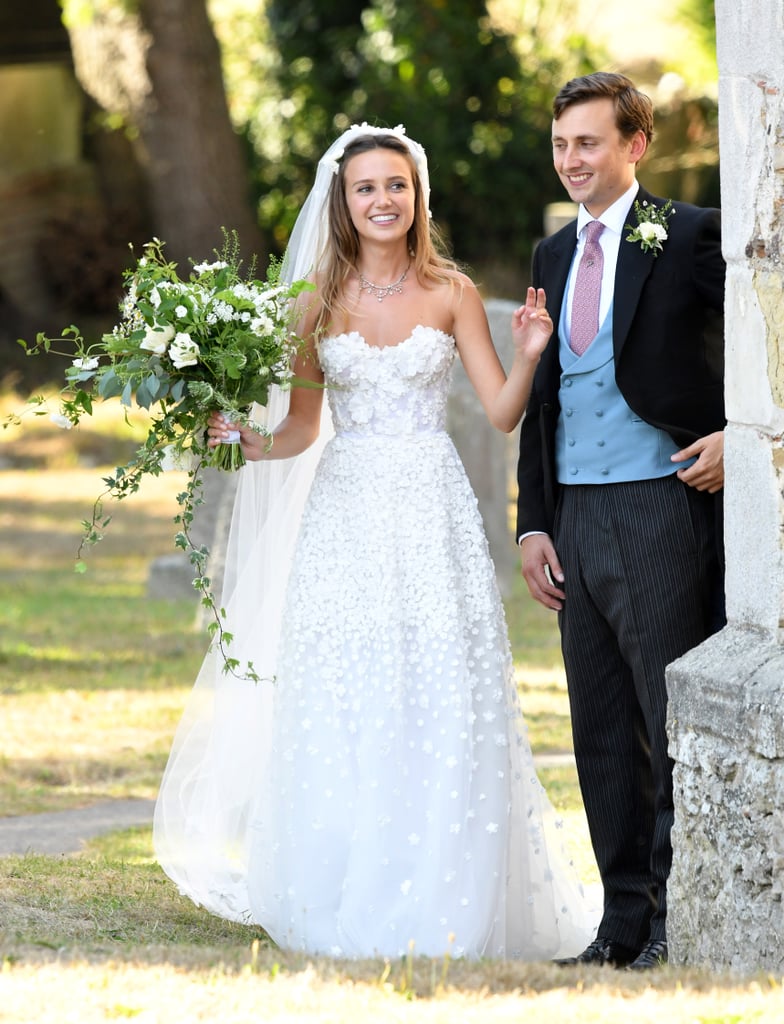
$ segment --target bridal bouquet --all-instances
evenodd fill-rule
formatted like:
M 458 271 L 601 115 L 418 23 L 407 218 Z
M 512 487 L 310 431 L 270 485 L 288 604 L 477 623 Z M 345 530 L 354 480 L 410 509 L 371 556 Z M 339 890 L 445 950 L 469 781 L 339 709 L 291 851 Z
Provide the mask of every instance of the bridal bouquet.
M 205 457 L 208 464 L 224 469 L 236 469 L 244 462 L 239 444 L 223 444 L 209 454 L 202 435 L 208 415 L 218 409 L 235 421 L 249 423 L 247 412 L 252 403 L 266 404 L 269 386 L 291 387 L 292 361 L 300 341 L 291 332 L 292 299 L 311 286 L 302 281 L 286 287 L 277 281 L 278 265 L 272 264 L 265 282 L 241 277 L 236 235 L 228 238 L 216 262 L 196 264 L 187 281 L 180 278 L 176 265 L 163 259 L 164 244 L 156 239 L 146 245 L 134 269 L 127 271 L 120 323 L 97 343 L 88 344 L 75 326 L 64 331 L 64 338 L 71 337 L 74 348 L 59 413 L 52 417 L 61 427 L 77 426 L 84 415 L 91 415 L 94 401 L 118 397 L 123 405 L 153 410 L 154 419 L 147 440 L 131 464 L 138 476 L 159 471 L 165 456 L 177 462 L 190 455 Z M 53 351 L 53 340 L 40 333 L 33 347 L 21 342 L 30 354 Z
M 189 469 L 189 486 L 177 497 L 182 509 L 175 521 L 182 527 L 174 542 L 189 553 L 195 570 L 194 585 L 216 616 L 211 632 L 219 631 L 221 643 L 232 638 L 224 633 L 205 570 L 208 550 L 192 545 L 188 531 L 196 506 L 200 504 L 201 474 L 205 465 L 233 471 L 245 463 L 239 443 L 223 444 L 210 450 L 205 436 L 206 420 L 213 411 L 222 411 L 230 421 L 252 425 L 249 416 L 252 403 L 265 404 L 272 384 L 288 390 L 295 382 L 291 363 L 302 341 L 293 334 L 294 298 L 313 287 L 302 280 L 287 286 L 279 281 L 279 264 L 272 263 L 264 281 L 253 279 L 253 265 L 243 277 L 237 236 L 225 233 L 224 244 L 215 261 L 196 264 L 187 279 L 180 278 L 176 265 L 163 258 L 164 243 L 156 239 L 146 245 L 134 268 L 126 272 L 120 322 L 98 342 L 88 343 L 75 325 L 54 341 L 41 332 L 33 345 L 20 341 L 30 356 L 52 352 L 70 357 L 58 411 L 50 417 L 61 427 L 71 429 L 92 413 L 96 402 L 116 398 L 126 407 L 136 406 L 152 413 L 148 435 L 133 457 L 103 481 L 108 487 L 96 501 L 77 554 L 77 571 L 84 571 L 83 548 L 99 541 L 111 518 L 103 514 L 102 502 L 108 496 L 119 500 L 137 491 L 144 475 L 158 475 L 167 468 Z M 38 415 L 46 412 L 46 399 L 38 396 L 30 400 Z M 67 341 L 72 350 L 64 353 L 55 346 Z M 236 664 L 226 657 L 227 668 Z

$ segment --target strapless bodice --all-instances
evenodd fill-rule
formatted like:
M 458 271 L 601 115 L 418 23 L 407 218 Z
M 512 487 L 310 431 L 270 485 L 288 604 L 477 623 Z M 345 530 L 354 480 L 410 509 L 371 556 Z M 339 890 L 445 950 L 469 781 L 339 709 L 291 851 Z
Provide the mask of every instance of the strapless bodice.
M 447 399 L 455 353 L 455 341 L 451 336 L 435 328 L 419 325 L 400 343 L 382 348 L 368 345 L 360 333 L 354 331 L 324 338 L 319 345 L 320 361 L 328 387 L 327 394 L 336 435 L 387 436 L 437 432 L 445 430 Z

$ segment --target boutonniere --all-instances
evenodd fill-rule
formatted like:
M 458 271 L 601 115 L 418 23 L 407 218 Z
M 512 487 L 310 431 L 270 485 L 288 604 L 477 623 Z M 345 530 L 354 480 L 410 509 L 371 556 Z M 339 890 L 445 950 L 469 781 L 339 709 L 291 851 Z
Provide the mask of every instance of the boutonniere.
M 662 243 L 668 239 L 668 219 L 676 213 L 672 206 L 672 200 L 668 200 L 663 206 L 658 207 L 645 201 L 635 201 L 633 209 L 638 222 L 636 228 L 629 224 L 624 226 L 632 233 L 626 236 L 626 241 L 639 242 L 643 252 L 652 252 L 656 257 L 663 248 Z

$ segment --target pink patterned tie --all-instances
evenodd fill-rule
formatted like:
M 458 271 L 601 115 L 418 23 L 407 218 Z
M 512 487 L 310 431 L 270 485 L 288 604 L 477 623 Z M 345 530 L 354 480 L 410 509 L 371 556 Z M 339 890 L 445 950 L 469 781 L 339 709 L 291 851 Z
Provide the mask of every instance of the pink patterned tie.
M 603 253 L 598 239 L 605 226 L 599 220 L 592 220 L 585 228 L 586 241 L 577 272 L 573 296 L 571 322 L 570 347 L 579 356 L 586 350 L 598 333 L 599 325 L 599 311 L 603 266 Z

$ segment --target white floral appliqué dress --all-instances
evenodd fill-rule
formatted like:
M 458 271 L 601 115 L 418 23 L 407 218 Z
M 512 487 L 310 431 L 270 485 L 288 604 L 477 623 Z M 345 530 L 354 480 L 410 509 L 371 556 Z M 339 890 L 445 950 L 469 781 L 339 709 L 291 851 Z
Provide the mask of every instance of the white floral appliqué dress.
M 201 744 L 206 753 L 177 785 L 166 773 L 156 816 L 156 847 L 164 868 L 191 898 L 224 916 L 258 923 L 283 947 L 339 956 L 395 956 L 406 953 L 539 959 L 579 952 L 592 937 L 592 917 L 575 874 L 561 850 L 557 821 L 536 776 L 518 705 L 503 610 L 475 496 L 445 426 L 447 396 L 456 346 L 450 335 L 421 326 L 396 347 L 373 348 L 356 332 L 323 339 L 320 349 L 335 433 L 321 457 L 302 517 L 285 599 L 274 683 L 224 683 L 224 700 L 213 697 L 210 728 L 186 728 L 171 757 L 175 762 L 183 743 Z M 231 749 L 231 716 L 243 720 L 234 776 L 216 761 Z M 227 813 L 221 802 L 235 805 L 229 841 L 210 821 Z

